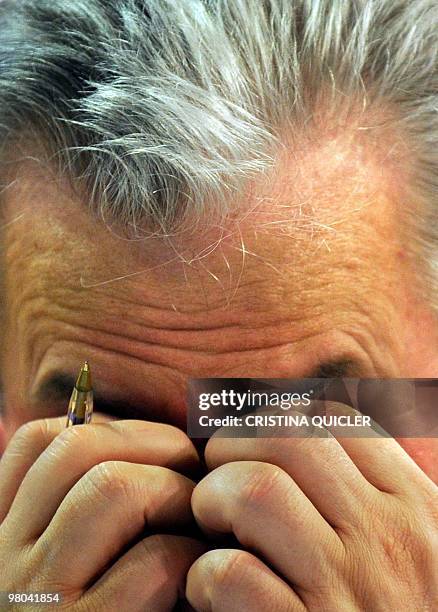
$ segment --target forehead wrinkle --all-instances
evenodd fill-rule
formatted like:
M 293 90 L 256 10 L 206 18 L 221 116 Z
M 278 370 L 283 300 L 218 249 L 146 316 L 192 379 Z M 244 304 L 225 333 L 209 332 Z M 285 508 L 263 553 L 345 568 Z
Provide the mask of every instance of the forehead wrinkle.
M 213 242 L 209 234 L 187 240 L 176 237 L 171 246 L 158 240 L 135 243 L 118 239 L 86 212 L 62 190 L 62 182 L 53 180 L 41 185 L 41 167 L 39 184 L 23 183 L 24 206 L 31 195 L 35 198 L 35 213 L 9 229 L 10 235 L 15 233 L 18 246 L 10 260 L 17 258 L 29 268 L 29 278 L 38 292 L 65 304 L 65 309 L 78 303 L 83 311 L 95 308 L 94 301 L 106 304 L 107 311 L 117 317 L 121 291 L 141 309 L 143 303 L 166 310 L 200 312 L 222 308 L 261 312 L 284 305 L 285 311 L 305 307 L 309 300 L 320 304 L 332 279 L 339 278 L 339 286 L 330 289 L 336 293 L 342 292 L 342 282 L 346 280 L 355 287 L 366 284 L 371 276 L 370 265 L 379 254 L 379 239 L 394 231 L 392 215 L 393 205 L 383 196 L 369 206 L 370 193 L 374 196 L 382 180 L 369 180 L 373 173 L 378 176 L 370 162 L 351 148 L 351 156 L 344 142 L 331 139 L 315 147 L 304 149 L 298 164 L 292 164 L 290 151 L 283 149 L 270 179 L 253 185 L 250 201 L 259 200 L 245 219 L 236 215 L 225 229 L 230 232 L 220 244 L 220 254 L 216 248 L 198 266 L 194 262 L 181 273 L 181 263 L 173 263 L 147 271 L 171 252 L 200 252 Z M 83 277 L 106 280 L 126 274 L 135 273 L 123 280 L 87 290 L 79 283 Z M 344 153 L 330 167 L 326 159 L 338 150 Z M 379 220 L 376 208 L 390 219 Z M 22 248 L 24 234 L 33 238 Z M 361 232 L 361 241 L 355 238 L 355 232 Z M 290 210 L 298 211 L 291 221 Z M 44 213 L 51 219 L 48 225 Z
M 366 270 L 368 266 L 367 258 L 360 256 L 364 246 L 357 246 L 353 257 L 346 250 L 349 245 L 344 233 L 339 233 L 338 246 L 344 241 L 343 252 L 352 258 L 347 264 L 348 257 L 341 258 L 337 252 L 318 253 L 312 260 L 302 253 L 297 267 L 293 262 L 283 262 L 283 268 L 287 268 L 287 276 L 278 277 L 268 268 L 264 274 L 260 274 L 264 252 L 268 258 L 272 250 L 269 241 L 258 249 L 261 254 L 256 266 L 250 266 L 251 255 L 247 256 L 247 272 L 240 280 L 240 292 L 236 294 L 235 307 L 239 310 L 245 306 L 254 312 L 268 310 L 268 305 L 286 303 L 293 293 L 294 303 L 302 308 L 309 302 L 321 302 L 321 294 L 339 278 L 339 288 L 352 271 L 359 273 L 360 269 Z M 14 282 L 23 299 L 35 297 L 61 305 L 65 308 L 74 308 L 77 304 L 84 313 L 94 309 L 94 301 L 104 303 L 108 314 L 119 315 L 121 283 L 87 290 L 80 287 L 79 279 L 81 267 L 78 263 L 82 259 L 74 253 L 75 257 L 68 255 L 73 252 L 68 241 L 56 245 L 50 240 L 37 240 L 21 247 L 22 240 L 17 234 L 15 247 L 10 248 L 10 264 L 12 270 L 25 269 L 25 274 L 14 274 Z M 168 285 L 162 279 L 167 277 L 163 268 L 162 274 L 152 273 L 141 278 L 129 279 L 123 283 L 123 299 L 141 309 L 147 302 L 148 308 L 157 308 L 163 311 L 170 310 L 170 305 L 163 303 L 162 289 Z M 198 271 L 189 270 L 186 282 L 180 286 L 171 278 L 169 293 L 179 291 L 183 299 L 186 292 L 200 284 Z M 217 285 L 215 278 L 205 275 L 202 280 L 204 289 L 214 295 Z M 210 307 L 220 309 L 220 300 L 212 299 Z M 202 301 L 197 309 L 191 306 L 192 313 L 205 311 Z M 98 254 L 97 248 L 92 247 L 89 259 Z M 221 272 L 214 266 L 213 275 L 220 276 Z M 71 274 L 73 263 L 77 266 Z

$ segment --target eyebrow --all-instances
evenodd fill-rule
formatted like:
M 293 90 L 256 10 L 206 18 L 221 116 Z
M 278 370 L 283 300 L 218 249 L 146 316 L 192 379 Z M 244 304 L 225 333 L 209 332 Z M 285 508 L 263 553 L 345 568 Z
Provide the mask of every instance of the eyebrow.
M 34 395 L 34 400 L 38 402 L 58 402 L 63 401 L 67 403 L 70 397 L 76 381 L 76 378 L 65 372 L 59 371 L 54 373 L 39 386 Z M 94 401 L 97 408 L 102 411 L 114 416 L 125 416 L 125 418 L 141 418 L 145 416 L 144 410 L 132 404 L 128 399 L 123 401 L 100 394 L 98 390 L 94 390 Z M 350 360 L 336 360 L 320 363 L 306 378 L 341 378 L 351 376 L 355 376 L 355 373 L 358 369 L 356 364 Z
M 65 402 L 66 408 L 76 382 L 76 378 L 65 372 L 60 371 L 54 373 L 47 379 L 41 383 L 33 395 L 33 400 L 37 402 Z M 109 397 L 94 389 L 93 392 L 95 409 L 113 416 L 123 416 L 124 418 L 141 419 L 145 419 L 145 411 L 128 400 L 122 400 Z M 154 420 L 152 416 L 148 414 L 148 420 Z
M 70 396 L 76 381 L 73 377 L 66 373 L 62 372 L 56 372 L 49 378 L 42 382 L 34 393 L 34 399 L 38 401 L 50 400 L 53 401 L 63 399 Z

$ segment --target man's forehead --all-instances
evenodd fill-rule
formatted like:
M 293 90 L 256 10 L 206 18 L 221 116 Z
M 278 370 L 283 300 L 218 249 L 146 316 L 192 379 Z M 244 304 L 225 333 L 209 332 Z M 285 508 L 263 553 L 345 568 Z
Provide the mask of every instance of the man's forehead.
M 68 183 L 60 179 L 44 165 L 30 160 L 21 163 L 15 181 L 5 193 L 11 264 L 15 258 L 32 260 L 34 269 L 40 259 L 40 281 L 52 279 L 66 287 L 95 288 L 118 291 L 120 286 L 140 287 L 147 277 L 151 298 L 155 287 L 162 302 L 165 280 L 169 294 L 185 294 L 207 292 L 214 301 L 238 299 L 240 288 L 265 285 L 265 301 L 270 299 L 270 288 L 294 282 L 294 293 L 315 288 L 315 277 L 323 277 L 327 270 L 344 269 L 344 260 L 349 257 L 355 260 L 357 269 L 369 262 L 369 247 L 383 241 L 387 246 L 389 237 L 393 247 L 398 241 L 394 204 L 382 188 L 381 180 L 371 177 L 361 158 L 358 162 L 362 178 L 352 171 L 353 161 L 340 154 L 330 165 L 318 153 L 317 167 L 308 170 L 309 161 L 293 167 L 289 156 L 283 156 L 271 174 L 249 186 L 244 205 L 236 200 L 236 212 L 222 222 L 199 225 L 196 230 L 156 237 L 145 231 L 133 238 L 115 223 L 92 216 L 85 203 L 73 194 Z M 339 147 L 327 145 L 326 153 L 335 154 Z M 341 173 L 341 164 L 349 170 Z
M 372 195 L 364 187 L 347 178 L 323 187 L 322 182 L 296 188 L 290 200 L 285 186 L 282 193 L 258 191 L 263 206 L 247 209 L 248 215 L 204 232 L 195 232 L 189 237 L 127 239 L 117 228 L 93 217 L 82 202 L 59 180 L 36 163 L 36 169 L 23 167 L 14 184 L 3 194 L 7 207 L 6 273 L 10 319 L 9 342 L 20 347 L 20 357 L 29 386 L 44 379 L 49 371 L 73 371 L 84 354 L 92 359 L 100 379 L 123 390 L 127 378 L 154 376 L 163 394 L 171 380 L 189 375 L 243 375 L 265 376 L 274 362 L 276 375 L 304 375 L 324 363 L 352 358 L 368 368 L 366 372 L 385 371 L 389 356 L 382 349 L 385 342 L 392 347 L 395 341 L 381 330 L 400 305 L 396 261 L 399 239 L 393 215 L 394 203 L 373 186 Z M 143 386 L 138 382 L 138 401 L 145 400 Z
M 292 308 L 316 307 L 323 302 L 348 292 L 361 290 L 361 275 L 371 268 L 372 262 L 367 259 L 367 253 L 360 255 L 360 248 L 342 238 L 336 245 L 325 238 L 308 245 L 304 239 L 297 239 L 298 245 L 292 246 L 293 237 L 254 231 L 239 232 L 219 241 L 206 242 L 205 253 L 173 252 L 172 247 L 158 239 L 148 246 L 121 241 L 102 227 L 91 236 L 79 226 L 69 230 L 52 218 L 49 229 L 30 216 L 16 223 L 7 250 L 7 266 L 11 273 L 10 282 L 27 293 L 34 291 L 51 300 L 69 301 L 72 307 L 85 308 L 84 299 L 105 307 L 107 313 L 130 299 L 133 309 L 143 304 L 169 311 L 194 314 L 219 309 L 241 311 L 255 315 L 273 310 L 286 314 Z M 354 257 L 350 267 L 344 264 L 350 250 Z

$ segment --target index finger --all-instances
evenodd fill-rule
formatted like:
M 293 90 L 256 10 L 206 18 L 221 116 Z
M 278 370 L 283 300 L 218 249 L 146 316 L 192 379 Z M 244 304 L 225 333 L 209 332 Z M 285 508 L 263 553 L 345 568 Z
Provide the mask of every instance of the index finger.
M 66 427 L 66 416 L 46 418 L 28 422 L 21 426 L 15 433 L 0 459 L 0 523 L 4 520 L 21 483 L 28 470 L 50 443 Z M 108 422 L 116 419 L 107 415 L 99 413 L 94 413 L 92 422 Z
M 163 466 L 180 471 L 191 472 L 198 464 L 198 455 L 191 441 L 182 431 L 170 425 L 134 420 L 117 420 L 81 425 L 59 431 L 59 420 L 45 429 L 45 442 L 50 441 L 33 463 L 29 467 L 21 482 L 15 484 L 15 495 L 12 500 L 10 491 L 10 507 L 6 509 L 5 523 L 12 519 L 12 525 L 24 525 L 26 529 L 20 529 L 20 536 L 25 539 L 37 537 L 46 527 L 64 497 L 74 484 L 93 466 L 104 461 L 117 460 Z M 41 434 L 41 423 L 37 421 L 29 424 L 20 435 L 31 444 L 34 438 Z M 36 500 L 38 507 L 38 513 L 30 503 L 29 500 Z

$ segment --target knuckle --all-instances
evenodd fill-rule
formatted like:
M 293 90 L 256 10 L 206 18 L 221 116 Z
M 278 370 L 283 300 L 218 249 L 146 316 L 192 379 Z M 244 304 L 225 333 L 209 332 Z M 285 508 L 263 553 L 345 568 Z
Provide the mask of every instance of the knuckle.
M 257 507 L 265 505 L 267 500 L 269 500 L 275 492 L 285 481 L 286 473 L 280 468 L 274 465 L 259 462 L 253 467 L 248 474 L 246 482 L 240 491 L 240 501 L 241 505 L 246 506 Z
M 48 424 L 47 419 L 38 419 L 40 420 L 30 421 L 20 426 L 15 433 L 11 441 L 11 447 L 24 446 L 27 448 L 38 442 L 42 439 L 45 439 L 48 433 Z
M 183 461 L 190 457 L 197 458 L 197 452 L 192 441 L 184 431 L 172 425 L 165 424 L 161 426 L 164 428 L 163 433 L 166 432 L 166 437 L 171 443 L 172 452 L 175 459 L 177 458 Z
M 84 477 L 83 485 L 87 491 L 92 490 L 94 494 L 107 499 L 112 502 L 121 498 L 125 498 L 131 494 L 132 490 L 129 479 L 125 475 L 121 467 L 121 462 L 115 461 L 104 461 L 93 466 Z
M 191 443 L 191 441 L 187 434 L 181 429 L 180 429 L 174 425 L 164 424 L 163 426 L 165 431 L 169 434 L 169 437 L 175 438 L 175 441 L 182 444 L 187 444 Z
M 216 563 L 216 567 L 213 574 L 213 581 L 215 590 L 218 595 L 241 585 L 244 581 L 248 573 L 256 562 L 255 558 L 250 554 L 244 551 L 232 550 L 217 556 L 219 557 Z
M 58 434 L 50 446 L 50 449 L 53 453 L 58 454 L 66 453 L 70 456 L 79 453 L 84 449 L 89 449 L 95 437 L 95 429 L 91 426 L 84 427 L 80 426 L 66 428 Z
M 136 556 L 140 563 L 149 571 L 155 564 L 160 563 L 160 557 L 168 561 L 174 562 L 174 559 L 169 559 L 169 552 L 166 547 L 166 543 L 159 534 L 142 539 L 138 544 L 135 551 Z
M 188 436 L 185 432 L 172 425 L 172 434 L 174 435 L 175 439 L 173 444 L 175 448 L 177 448 L 182 452 L 189 454 L 196 453 L 192 440 Z

